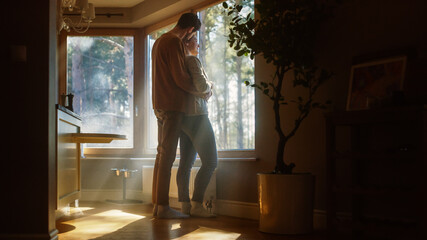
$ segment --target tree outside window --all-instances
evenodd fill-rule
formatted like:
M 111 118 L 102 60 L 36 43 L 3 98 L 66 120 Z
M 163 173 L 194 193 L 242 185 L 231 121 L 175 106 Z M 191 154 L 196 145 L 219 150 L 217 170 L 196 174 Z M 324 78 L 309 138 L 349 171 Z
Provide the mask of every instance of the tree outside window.
M 108 133 L 123 134 L 127 136 L 128 141 L 114 141 L 109 144 L 87 144 L 88 147 L 108 147 L 133 148 L 133 82 L 134 66 L 133 62 L 134 54 L 134 38 L 131 36 L 67 36 L 67 86 L 68 92 L 74 94 L 73 108 L 75 113 L 82 117 L 82 132 L 91 133 Z

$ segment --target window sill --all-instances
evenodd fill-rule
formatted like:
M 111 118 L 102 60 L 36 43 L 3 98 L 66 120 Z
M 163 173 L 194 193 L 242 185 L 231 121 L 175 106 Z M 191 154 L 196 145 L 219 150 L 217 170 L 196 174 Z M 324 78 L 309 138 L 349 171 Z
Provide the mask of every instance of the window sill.
M 106 160 L 128 160 L 149 162 L 153 161 L 154 162 L 156 155 L 155 153 L 141 155 L 137 157 L 133 157 L 131 154 L 127 154 L 121 155 L 121 152 L 116 150 L 117 151 L 112 151 L 105 154 L 96 154 L 86 153 L 82 159 L 93 160 L 105 159 Z M 255 154 L 255 150 L 229 150 L 225 151 L 218 151 L 218 162 L 254 162 L 258 160 Z M 177 156 L 175 163 L 179 161 L 179 152 Z M 195 162 L 200 161 L 198 157 Z
M 156 158 L 152 157 L 147 157 L 135 158 L 129 157 L 131 158 L 121 157 L 90 157 L 88 156 L 82 159 L 87 160 L 123 160 L 140 161 L 145 162 L 149 164 L 153 164 Z M 219 163 L 220 162 L 254 162 L 258 160 L 257 158 L 251 157 L 241 157 L 239 158 L 218 158 Z M 201 165 L 201 163 L 200 158 L 197 158 L 194 166 Z M 174 163 L 174 165 L 180 164 L 179 163 L 179 159 L 178 157 Z

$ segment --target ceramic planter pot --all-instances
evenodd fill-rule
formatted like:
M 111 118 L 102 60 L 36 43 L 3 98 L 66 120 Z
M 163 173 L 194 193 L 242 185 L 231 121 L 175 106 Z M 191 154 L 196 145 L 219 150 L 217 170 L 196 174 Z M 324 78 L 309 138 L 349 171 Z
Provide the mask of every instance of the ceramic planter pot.
M 314 190 L 314 175 L 307 173 L 285 174 L 274 174 L 258 173 L 258 188 L 260 215 L 259 224 L 259 230 L 262 232 L 280 234 L 310 234 L 313 230 L 313 212 Z

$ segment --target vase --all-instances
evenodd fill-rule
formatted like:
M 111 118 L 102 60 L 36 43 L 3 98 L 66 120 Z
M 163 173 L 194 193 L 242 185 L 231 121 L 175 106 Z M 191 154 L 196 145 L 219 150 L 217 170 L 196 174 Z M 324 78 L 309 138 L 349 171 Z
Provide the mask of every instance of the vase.
M 258 181 L 258 190 L 260 215 L 259 224 L 259 231 L 268 233 L 283 234 L 310 234 L 313 230 L 313 213 L 314 191 L 314 176 L 309 173 L 281 174 L 260 173 L 257 175 Z

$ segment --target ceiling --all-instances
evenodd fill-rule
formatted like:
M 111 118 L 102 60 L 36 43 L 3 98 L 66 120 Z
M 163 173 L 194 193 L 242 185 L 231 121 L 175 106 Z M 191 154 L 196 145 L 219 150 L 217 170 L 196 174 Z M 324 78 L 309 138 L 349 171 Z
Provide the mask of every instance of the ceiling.
M 89 2 L 94 4 L 94 6 L 99 7 L 120 8 L 126 8 L 133 7 L 140 3 L 144 1 L 145 0 L 89 0 Z
M 94 4 L 95 7 L 96 17 L 91 26 L 96 27 L 136 28 L 139 28 L 148 26 L 177 15 L 206 0 L 89 0 L 89 2 Z

